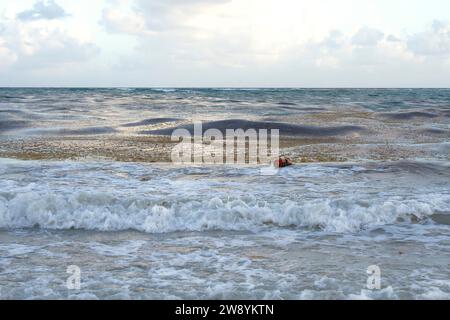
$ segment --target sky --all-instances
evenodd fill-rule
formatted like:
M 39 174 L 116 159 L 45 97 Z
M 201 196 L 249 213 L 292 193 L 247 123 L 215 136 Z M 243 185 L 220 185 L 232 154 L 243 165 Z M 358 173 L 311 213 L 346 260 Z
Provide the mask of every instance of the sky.
M 450 87 L 450 1 L 444 0 L 191 0 L 0 0 L 0 86 L 105 87 Z

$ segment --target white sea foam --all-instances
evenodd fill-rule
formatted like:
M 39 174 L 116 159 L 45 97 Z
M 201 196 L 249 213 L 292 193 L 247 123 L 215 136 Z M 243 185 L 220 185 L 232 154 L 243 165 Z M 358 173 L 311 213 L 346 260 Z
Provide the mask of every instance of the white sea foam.
M 253 230 L 270 226 L 318 228 L 333 232 L 352 232 L 381 225 L 392 224 L 400 222 L 412 222 L 425 219 L 437 211 L 450 211 L 450 195 L 430 195 L 422 199 L 402 199 L 397 197 L 380 199 L 372 202 L 357 201 L 353 198 L 325 199 L 314 199 L 295 202 L 293 201 L 255 203 L 250 199 L 238 199 L 232 200 L 216 197 L 199 201 L 188 201 L 184 199 L 174 203 L 156 204 L 139 197 L 125 198 L 118 198 L 111 194 L 78 192 L 63 195 L 46 192 L 29 191 L 14 194 L 10 200 L 0 197 L 0 228 L 41 227 L 51 229 L 79 229 L 109 231 L 132 229 L 150 233 L 159 233 L 179 231 L 236 230 Z
M 0 182 L 0 228 L 19 228 L 38 227 L 50 229 L 77 229 L 111 231 L 131 229 L 149 233 L 163 233 L 181 231 L 233 230 L 258 230 L 275 227 L 287 227 L 317 229 L 338 233 L 352 232 L 383 225 L 424 221 L 437 212 L 444 214 L 450 212 L 450 185 L 439 169 L 434 177 L 420 176 L 420 184 L 416 182 L 418 173 L 410 172 L 408 168 L 393 173 L 391 168 L 364 171 L 363 167 L 332 167 L 315 165 L 288 169 L 275 176 L 265 177 L 258 175 L 259 170 L 250 168 L 196 168 L 160 167 L 133 164 L 101 163 L 0 161 L 0 173 L 3 178 Z M 151 176 L 149 181 L 141 182 L 142 175 Z

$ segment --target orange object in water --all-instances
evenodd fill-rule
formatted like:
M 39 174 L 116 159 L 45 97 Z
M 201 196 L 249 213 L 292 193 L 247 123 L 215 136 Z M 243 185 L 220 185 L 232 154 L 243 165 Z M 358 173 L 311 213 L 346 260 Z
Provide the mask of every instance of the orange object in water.
M 290 159 L 283 156 L 276 160 L 275 161 L 275 167 L 282 168 L 292 165 L 292 161 Z

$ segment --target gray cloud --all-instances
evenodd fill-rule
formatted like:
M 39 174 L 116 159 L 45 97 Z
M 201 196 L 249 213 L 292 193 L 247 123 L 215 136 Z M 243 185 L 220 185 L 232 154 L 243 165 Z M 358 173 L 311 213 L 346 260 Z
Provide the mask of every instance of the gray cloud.
M 45 19 L 47 20 L 60 19 L 69 16 L 62 7 L 57 4 L 54 0 L 50 0 L 46 1 L 41 0 L 34 4 L 32 9 L 21 12 L 17 14 L 17 19 L 24 21 Z
M 384 38 L 384 33 L 376 29 L 365 27 L 363 27 L 353 36 L 352 41 L 353 44 L 361 46 L 375 46 L 380 41 Z

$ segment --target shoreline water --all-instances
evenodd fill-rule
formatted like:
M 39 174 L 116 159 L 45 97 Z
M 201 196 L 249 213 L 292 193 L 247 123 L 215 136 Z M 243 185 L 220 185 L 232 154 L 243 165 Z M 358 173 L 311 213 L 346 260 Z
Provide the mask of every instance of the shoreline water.
M 327 90 L 319 92 L 276 90 L 259 90 L 252 93 L 217 90 L 127 90 L 13 89 L 0 103 L 0 299 L 363 299 L 450 299 L 450 258 L 450 157 L 448 105 L 450 94 L 446 91 L 420 90 L 412 94 L 405 90 L 346 90 L 344 94 Z M 271 175 L 261 175 L 261 166 L 177 165 L 170 163 L 170 153 L 174 144 L 168 136 L 142 135 L 142 131 L 170 130 L 190 125 L 194 119 L 202 119 L 207 125 L 263 127 L 274 123 L 299 136 L 281 135 L 281 152 L 291 157 L 296 164 Z M 81 290 L 66 289 L 67 267 L 77 265 L 81 271 Z M 367 268 L 374 265 L 381 269 L 381 290 L 367 290 Z M 350 132 L 337 130 L 357 126 L 365 129 Z M 320 127 L 329 128 L 326 134 L 317 131 Z

